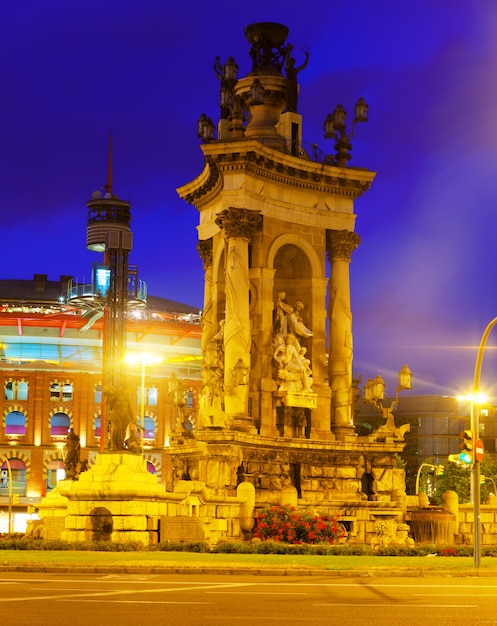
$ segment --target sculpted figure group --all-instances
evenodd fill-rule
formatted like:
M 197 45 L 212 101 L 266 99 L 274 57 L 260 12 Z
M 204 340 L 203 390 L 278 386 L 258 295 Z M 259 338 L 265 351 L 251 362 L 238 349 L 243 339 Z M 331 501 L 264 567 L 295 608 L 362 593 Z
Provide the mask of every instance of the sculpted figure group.
M 302 313 L 304 306 L 301 301 L 296 302 L 293 306 L 288 303 L 284 292 L 279 292 L 275 306 L 275 317 L 273 331 L 273 341 L 274 345 L 273 360 L 275 367 L 275 378 L 278 385 L 278 390 L 285 391 L 308 392 L 312 391 L 312 372 L 310 366 L 310 361 L 306 356 L 307 348 L 301 345 L 299 338 L 307 338 L 313 335 L 312 331 L 305 326 Z

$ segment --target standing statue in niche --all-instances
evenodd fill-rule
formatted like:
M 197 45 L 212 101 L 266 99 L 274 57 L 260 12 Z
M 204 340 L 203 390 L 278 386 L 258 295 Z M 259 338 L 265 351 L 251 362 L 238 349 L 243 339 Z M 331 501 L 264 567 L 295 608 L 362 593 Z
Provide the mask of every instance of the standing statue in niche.
M 128 449 L 125 443 L 128 427 L 137 431 L 139 428 L 131 406 L 128 390 L 122 387 L 117 388 L 113 387 L 108 387 L 104 392 L 111 428 L 107 449 L 111 451 L 119 451 Z
M 309 52 L 305 48 L 304 51 L 306 57 L 304 62 L 299 67 L 295 67 L 295 58 L 291 57 L 293 46 L 289 44 L 287 47 L 287 52 L 285 62 L 285 71 L 287 80 L 286 85 L 286 110 L 289 112 L 293 112 L 297 113 L 297 105 L 299 88 L 297 78 L 298 73 L 303 70 L 307 66 L 309 59 Z
M 307 337 L 311 337 L 313 334 L 311 330 L 307 328 L 304 324 L 302 313 L 304 306 L 302 302 L 298 301 L 294 306 L 292 312 L 288 316 L 288 329 L 290 333 L 296 336 Z
M 286 336 L 288 331 L 287 320 L 287 315 L 293 312 L 293 307 L 287 303 L 286 296 L 286 292 L 279 292 L 277 298 L 275 309 L 275 319 L 273 329 L 275 334 L 282 337 Z
M 71 427 L 66 440 L 66 450 L 64 464 L 66 477 L 74 481 L 77 477 L 77 469 L 80 459 L 80 438 Z
M 273 330 L 274 334 L 284 339 L 287 334 L 293 334 L 294 336 L 311 337 L 313 334 L 311 330 L 305 326 L 303 319 L 302 312 L 304 308 L 304 304 L 299 300 L 294 306 L 288 304 L 285 292 L 279 292 L 277 297 L 275 319 Z
M 300 300 L 293 306 L 288 304 L 285 292 L 279 292 L 275 306 L 275 318 L 273 330 L 273 351 L 274 375 L 280 391 L 312 392 L 312 372 L 310 366 L 310 361 L 306 356 L 307 349 L 300 344 L 299 337 L 305 338 L 313 336 L 312 331 L 305 326 L 302 313 L 304 306 Z

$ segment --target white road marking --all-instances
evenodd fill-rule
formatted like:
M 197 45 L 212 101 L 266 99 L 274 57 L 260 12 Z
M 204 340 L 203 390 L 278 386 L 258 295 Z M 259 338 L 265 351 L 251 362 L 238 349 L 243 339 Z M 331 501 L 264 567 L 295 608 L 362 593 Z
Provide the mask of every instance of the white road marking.
M 479 605 L 451 604 L 399 604 L 393 601 L 392 603 L 377 603 L 379 604 L 359 602 L 361 604 L 353 603 L 338 603 L 318 604 L 314 603 L 313 606 L 342 607 L 350 607 L 361 608 L 366 607 L 383 608 L 387 607 L 396 608 L 400 607 L 417 608 L 423 607 L 438 608 L 454 608 L 458 609 L 465 608 L 479 608 Z
M 169 593 L 181 591 L 192 591 L 190 586 L 185 587 L 181 586 L 180 587 L 152 589 L 132 590 L 113 590 L 105 592 L 82 593 L 82 592 L 70 594 L 57 594 L 49 595 L 16 597 L 4 598 L 0 598 L 0 602 L 43 600 L 61 600 L 73 598 L 81 598 L 90 597 L 103 598 L 107 596 L 129 595 L 131 593 L 136 594 L 165 593 Z M 210 583 L 196 588 L 198 589 L 227 588 L 231 587 L 244 586 L 244 583 Z

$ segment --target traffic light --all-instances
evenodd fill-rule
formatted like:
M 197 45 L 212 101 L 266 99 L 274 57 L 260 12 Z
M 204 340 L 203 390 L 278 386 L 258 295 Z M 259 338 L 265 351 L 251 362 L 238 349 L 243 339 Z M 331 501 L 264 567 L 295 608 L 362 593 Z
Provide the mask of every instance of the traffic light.
M 463 465 L 462 464 L 460 457 L 460 454 L 450 454 L 452 455 L 448 455 L 448 461 L 459 465 Z
M 460 433 L 460 437 L 461 441 L 460 446 L 461 452 L 458 454 L 452 454 L 448 456 L 448 461 L 455 463 L 462 466 L 466 466 L 473 463 L 474 455 L 474 449 L 473 432 L 470 430 L 465 430 Z
M 18 504 L 19 502 L 19 494 L 12 494 L 12 503 L 14 504 Z
M 473 434 L 471 430 L 465 430 L 460 433 L 460 437 L 462 441 L 460 445 L 461 451 L 459 455 L 460 460 L 465 464 L 469 464 L 473 463 L 474 447 Z
M 442 465 L 438 465 L 436 471 L 436 476 L 442 476 L 444 475 L 445 467 Z

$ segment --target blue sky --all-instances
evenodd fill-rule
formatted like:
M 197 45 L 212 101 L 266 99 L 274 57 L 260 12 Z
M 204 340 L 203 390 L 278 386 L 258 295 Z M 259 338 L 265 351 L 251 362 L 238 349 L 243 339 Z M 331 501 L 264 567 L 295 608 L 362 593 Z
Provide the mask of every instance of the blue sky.
M 88 279 L 95 255 L 85 250 L 86 200 L 105 183 L 108 139 L 112 129 L 114 152 L 114 192 L 132 203 L 134 246 L 130 261 L 137 264 L 150 293 L 202 307 L 203 271 L 196 250 L 197 210 L 180 200 L 175 190 L 199 174 L 203 161 L 194 125 L 202 112 L 217 120 L 218 80 L 212 69 L 215 57 L 235 56 L 242 76 L 250 70 L 249 46 L 242 31 L 247 24 L 270 20 L 288 25 L 297 57 L 309 48 L 309 65 L 300 74 L 299 112 L 303 115 L 304 140 L 331 151 L 323 137 L 323 119 L 341 102 L 350 113 L 360 95 L 369 103 L 369 122 L 356 128 L 351 164 L 378 172 L 372 188 L 358 200 L 356 230 L 363 239 L 351 262 L 355 357 L 353 370 L 365 378 L 381 372 L 393 394 L 398 370 L 406 362 L 414 373 L 417 392 L 453 393 L 471 388 L 477 346 L 488 322 L 496 315 L 497 150 L 497 4 L 492 0 L 357 1 L 346 3 L 312 0 L 299 5 L 268 0 L 261 10 L 226 1 L 169 3 L 162 0 L 24 0 L 3 6 L 0 73 L 1 84 L 0 203 L 2 214 L 2 259 L 0 278 L 31 278 L 34 273 L 45 273 L 55 281 L 61 273 Z M 483 379 L 497 396 L 495 339 L 491 336 L 483 367 Z

